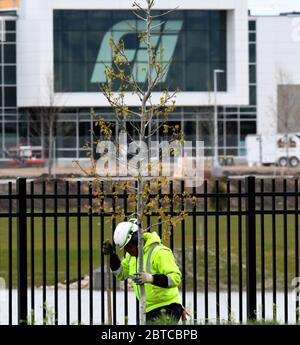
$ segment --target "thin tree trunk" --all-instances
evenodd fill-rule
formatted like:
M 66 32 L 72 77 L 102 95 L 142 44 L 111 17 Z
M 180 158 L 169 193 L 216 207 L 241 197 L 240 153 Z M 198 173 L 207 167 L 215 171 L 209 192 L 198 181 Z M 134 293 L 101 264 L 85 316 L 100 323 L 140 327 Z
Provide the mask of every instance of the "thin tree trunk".
M 286 147 L 286 151 L 287 163 L 287 168 L 289 165 L 289 136 L 287 132 L 285 136 Z
M 144 251 L 143 228 L 143 221 L 142 217 L 143 209 L 143 196 L 142 198 L 144 187 L 144 183 L 143 178 L 140 173 L 140 171 L 139 170 L 138 185 L 138 194 L 137 207 L 138 221 L 139 231 L 138 236 L 138 264 L 139 272 L 143 272 L 145 270 L 143 269 L 144 263 Z M 146 306 L 145 285 L 140 285 L 140 296 L 139 319 L 140 325 L 144 325 L 146 322 L 145 318 Z
M 146 40 L 148 60 L 147 73 L 148 84 L 147 88 L 147 92 L 144 94 L 141 107 L 141 120 L 140 133 L 139 137 L 140 143 L 145 141 L 145 124 L 148 119 L 147 114 L 147 102 L 151 96 L 152 86 L 152 59 L 151 36 L 151 11 L 153 4 L 153 0 L 147 0 L 146 23 Z M 142 164 L 139 164 L 138 179 L 138 190 L 137 211 L 139 218 L 139 228 L 138 251 L 138 262 L 139 272 L 144 271 L 144 251 L 143 228 L 143 195 L 145 184 L 145 180 L 142 174 Z M 143 325 L 146 323 L 146 318 L 145 314 L 146 310 L 146 303 L 145 288 L 142 284 L 140 291 L 140 301 L 139 316 L 140 324 Z

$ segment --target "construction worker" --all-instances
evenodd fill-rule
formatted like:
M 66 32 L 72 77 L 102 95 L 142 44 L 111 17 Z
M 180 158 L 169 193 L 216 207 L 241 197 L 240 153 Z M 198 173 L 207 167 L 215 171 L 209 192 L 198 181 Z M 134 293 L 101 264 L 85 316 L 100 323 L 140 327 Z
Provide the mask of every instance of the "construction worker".
M 138 272 L 138 225 L 133 221 L 119 223 L 114 232 L 114 242 L 117 247 L 125 250 L 125 256 L 121 262 L 114 249 L 112 243 L 108 240 L 104 241 L 102 247 L 103 253 L 110 256 L 110 266 L 112 271 L 118 280 L 132 279 L 134 290 L 138 299 L 140 298 L 140 285 L 145 284 L 146 306 L 146 322 L 151 323 L 164 314 L 171 319 L 171 322 L 177 323 L 185 310 L 181 304 L 178 287 L 181 282 L 181 273 L 175 261 L 174 255 L 170 249 L 162 244 L 160 238 L 156 232 L 148 232 L 144 233 L 144 272 Z

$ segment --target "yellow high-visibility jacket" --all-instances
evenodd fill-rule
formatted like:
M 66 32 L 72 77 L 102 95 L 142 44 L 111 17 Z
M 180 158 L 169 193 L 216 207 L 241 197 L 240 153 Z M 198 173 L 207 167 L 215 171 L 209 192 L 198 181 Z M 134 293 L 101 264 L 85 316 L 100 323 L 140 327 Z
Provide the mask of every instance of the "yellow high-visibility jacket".
M 148 232 L 144 234 L 144 272 L 147 272 L 153 275 L 156 274 L 163 274 L 167 276 L 168 280 L 168 287 L 164 288 L 150 284 L 145 284 L 146 306 L 146 313 L 159 307 L 166 306 L 173 303 L 181 304 L 178 287 L 181 282 L 181 272 L 175 261 L 175 259 L 171 249 L 163 245 L 160 238 L 156 232 Z M 118 270 L 114 271 L 113 272 L 118 280 L 124 280 L 131 277 L 138 272 L 138 258 L 132 256 L 128 253 L 126 253 L 125 258 L 121 261 L 121 265 Z M 138 299 L 140 298 L 140 286 L 133 282 L 133 287 Z

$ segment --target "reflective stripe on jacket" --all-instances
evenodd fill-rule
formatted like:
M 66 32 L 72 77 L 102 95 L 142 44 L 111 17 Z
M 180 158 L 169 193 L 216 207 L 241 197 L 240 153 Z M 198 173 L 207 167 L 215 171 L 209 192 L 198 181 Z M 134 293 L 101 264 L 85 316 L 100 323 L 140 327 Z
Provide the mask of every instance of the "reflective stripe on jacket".
M 144 243 L 144 271 L 153 275 L 156 274 L 165 274 L 168 278 L 168 287 L 166 288 L 159 287 L 152 284 L 145 284 L 146 304 L 146 312 L 148 312 L 159 307 L 165 306 L 173 303 L 177 303 L 181 304 L 178 287 L 181 282 L 181 273 L 175 261 L 175 259 L 171 249 L 161 244 L 160 238 L 156 232 L 148 232 L 144 234 L 145 245 Z M 137 258 L 132 256 L 128 253 L 126 253 L 125 257 L 121 262 L 120 268 L 114 272 L 118 280 L 123 280 L 132 276 L 138 272 L 138 262 Z M 139 300 L 140 297 L 140 287 L 132 281 L 134 290 Z

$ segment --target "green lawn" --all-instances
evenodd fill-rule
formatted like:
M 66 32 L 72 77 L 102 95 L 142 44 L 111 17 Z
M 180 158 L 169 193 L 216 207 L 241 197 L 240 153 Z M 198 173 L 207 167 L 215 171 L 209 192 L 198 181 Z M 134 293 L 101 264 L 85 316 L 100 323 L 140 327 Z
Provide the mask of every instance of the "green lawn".
M 238 216 L 230 216 L 230 232 L 231 280 L 234 290 L 238 287 L 239 278 L 238 273 Z M 211 215 L 208 219 L 208 279 L 210 288 L 214 290 L 216 283 L 216 256 L 215 237 L 216 233 L 215 218 Z M 225 289 L 227 285 L 227 217 L 222 215 L 219 219 L 220 286 Z M 42 282 L 42 218 L 35 218 L 34 225 L 34 263 L 35 267 L 34 278 L 35 286 L 40 286 Z M 197 249 L 197 283 L 199 290 L 204 288 L 204 217 L 197 217 L 196 223 Z M 66 221 L 64 217 L 58 217 L 58 278 L 61 283 L 66 280 Z M 264 216 L 265 238 L 265 280 L 266 288 L 272 288 L 272 221 L 271 216 Z M 192 217 L 188 217 L 185 222 L 186 276 L 186 287 L 192 287 L 195 275 L 193 271 L 193 254 L 192 249 L 193 221 Z M 47 285 L 52 285 L 54 281 L 54 224 L 53 219 L 49 217 L 46 221 L 46 245 Z M 284 237 L 283 230 L 283 216 L 276 216 L 276 233 L 277 285 L 279 289 L 283 287 L 284 268 L 283 241 Z M 69 217 L 69 232 L 70 240 L 69 244 L 70 258 L 70 280 L 77 280 L 78 243 L 77 239 L 78 225 L 77 217 Z M 0 217 L 0 276 L 7 280 L 8 274 L 8 220 Z M 295 221 L 294 216 L 288 216 L 288 283 L 291 289 L 291 281 L 295 276 Z M 81 220 L 81 275 L 87 275 L 89 271 L 89 220 L 84 216 Z M 93 269 L 100 267 L 100 246 L 101 232 L 100 217 L 93 217 Z M 182 264 L 181 224 L 174 229 L 174 250 L 179 266 Z M 13 284 L 15 287 L 17 278 L 16 269 L 17 262 L 16 239 L 16 221 L 13 219 L 12 226 L 13 249 L 12 253 L 13 261 Z M 261 258 L 260 253 L 261 247 L 260 242 L 261 227 L 260 216 L 257 216 L 257 278 L 259 284 L 261 276 Z M 243 219 L 242 225 L 243 275 L 243 283 L 245 286 L 245 219 Z M 31 262 L 31 248 L 30 244 L 31 228 L 31 222 L 28 218 L 28 270 L 30 274 Z M 112 227 L 110 217 L 105 220 L 104 238 L 112 238 Z M 169 245 L 169 241 L 165 240 L 165 244 Z M 29 285 L 32 280 L 28 279 Z

